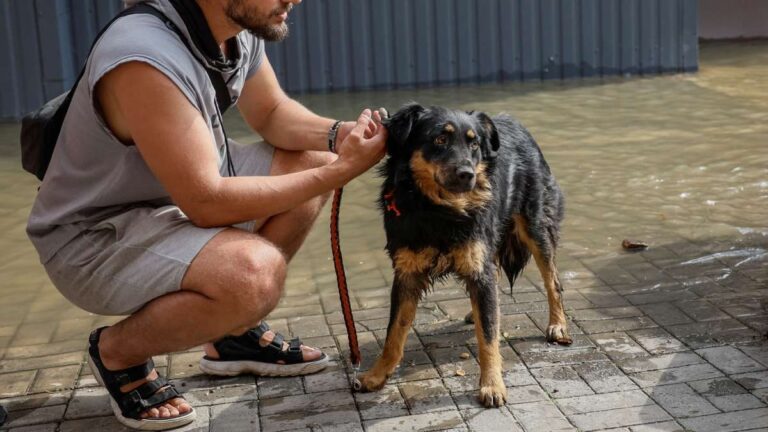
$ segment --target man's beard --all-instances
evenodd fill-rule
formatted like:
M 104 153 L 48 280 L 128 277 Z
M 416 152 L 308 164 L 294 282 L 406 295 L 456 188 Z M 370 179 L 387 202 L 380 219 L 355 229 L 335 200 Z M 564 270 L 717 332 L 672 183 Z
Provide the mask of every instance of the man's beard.
M 293 4 L 290 3 L 283 8 L 277 8 L 273 10 L 266 16 L 260 16 L 253 6 L 249 8 L 247 4 L 248 0 L 230 0 L 227 5 L 226 14 L 234 23 L 258 37 L 264 40 L 277 42 L 285 39 L 289 35 L 289 31 L 286 21 L 279 24 L 269 23 L 273 18 L 292 9 Z

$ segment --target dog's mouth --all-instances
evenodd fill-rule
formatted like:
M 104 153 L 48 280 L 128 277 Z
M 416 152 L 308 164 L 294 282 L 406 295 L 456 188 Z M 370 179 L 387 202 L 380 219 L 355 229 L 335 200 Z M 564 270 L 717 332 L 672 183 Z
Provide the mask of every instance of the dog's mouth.
M 454 174 L 446 175 L 443 170 L 438 170 L 435 174 L 435 182 L 442 188 L 449 192 L 456 194 L 466 193 L 472 191 L 476 184 L 476 180 L 474 174 L 473 174 L 471 179 L 466 178 L 461 178 Z

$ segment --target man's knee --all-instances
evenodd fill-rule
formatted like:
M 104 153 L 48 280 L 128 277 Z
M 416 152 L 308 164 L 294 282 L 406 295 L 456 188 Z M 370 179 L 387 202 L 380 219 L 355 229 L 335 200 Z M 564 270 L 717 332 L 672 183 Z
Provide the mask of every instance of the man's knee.
M 227 300 L 237 312 L 243 313 L 244 317 L 252 318 L 256 315 L 265 315 L 275 308 L 281 297 L 285 282 L 287 267 L 286 258 L 277 247 L 270 245 L 261 246 L 256 250 L 247 249 L 238 254 L 235 265 L 233 283 L 226 293 L 231 297 Z

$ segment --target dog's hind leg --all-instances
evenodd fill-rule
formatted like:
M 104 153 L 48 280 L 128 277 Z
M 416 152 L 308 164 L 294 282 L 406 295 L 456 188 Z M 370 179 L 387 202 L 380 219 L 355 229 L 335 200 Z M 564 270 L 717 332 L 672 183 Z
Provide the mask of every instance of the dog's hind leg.
M 540 271 L 547 293 L 549 309 L 549 324 L 546 331 L 547 342 L 555 342 L 568 345 L 573 342 L 568 333 L 566 316 L 564 310 L 562 295 L 562 290 L 555 262 L 555 241 L 547 228 L 530 226 L 522 216 L 514 215 L 515 233 L 522 244 L 526 246 L 532 254 Z
M 481 371 L 479 400 L 487 407 L 500 407 L 506 402 L 507 392 L 502 376 L 502 361 L 499 349 L 499 317 L 500 313 L 496 283 L 496 270 L 488 272 L 480 278 L 467 281 L 468 289 L 472 305 L 472 313 L 478 345 L 480 367 Z
M 361 390 L 366 391 L 374 391 L 382 388 L 399 363 L 402 358 L 405 343 L 416 313 L 418 299 L 421 292 L 427 288 L 427 278 L 413 275 L 396 274 L 391 294 L 391 304 L 390 317 L 384 349 L 372 368 L 360 376 Z

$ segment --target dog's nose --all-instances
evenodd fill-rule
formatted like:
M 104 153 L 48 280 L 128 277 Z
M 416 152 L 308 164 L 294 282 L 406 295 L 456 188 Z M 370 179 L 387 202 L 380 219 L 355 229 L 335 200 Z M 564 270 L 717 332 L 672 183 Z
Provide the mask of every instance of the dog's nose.
M 470 183 L 474 179 L 475 175 L 474 169 L 470 166 L 463 165 L 457 168 L 456 173 L 459 180 L 463 183 Z

